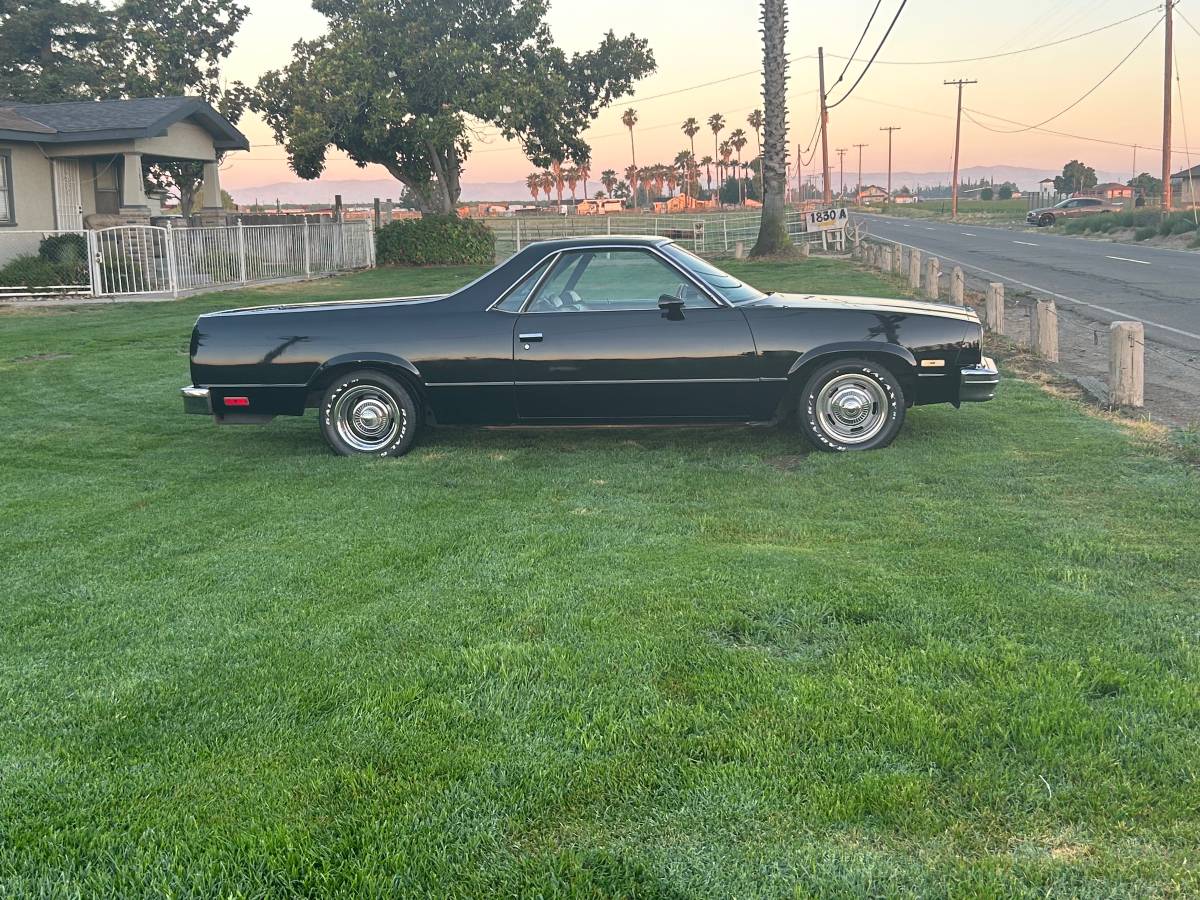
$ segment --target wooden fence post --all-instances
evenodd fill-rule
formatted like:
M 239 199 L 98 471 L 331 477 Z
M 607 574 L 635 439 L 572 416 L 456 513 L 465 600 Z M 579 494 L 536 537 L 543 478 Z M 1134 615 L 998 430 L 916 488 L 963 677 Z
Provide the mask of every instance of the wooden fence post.
M 1054 300 L 1040 301 L 1036 302 L 1030 322 L 1030 341 L 1033 352 L 1050 362 L 1059 362 L 1057 313 Z
M 1112 322 L 1110 330 L 1110 402 L 1112 406 L 1140 408 L 1144 405 L 1144 327 L 1141 322 L 1125 321 Z
M 939 299 L 940 262 L 937 257 L 931 257 L 926 264 L 926 281 L 925 292 L 927 299 L 935 301 Z
M 914 293 L 919 292 L 921 279 L 922 254 L 920 250 L 914 248 L 910 251 L 909 266 L 909 284 L 910 288 Z
M 735 244 L 735 259 L 739 260 L 744 259 L 746 255 L 744 242 L 738 240 Z
M 949 302 L 954 305 L 964 305 L 965 282 L 965 277 L 961 267 L 956 266 L 951 273 Z
M 893 273 L 899 275 L 903 275 L 906 270 L 905 263 L 904 246 L 896 242 L 893 246 Z
M 1004 285 L 1000 283 L 989 283 L 985 303 L 985 323 L 988 330 L 996 334 L 1004 334 Z

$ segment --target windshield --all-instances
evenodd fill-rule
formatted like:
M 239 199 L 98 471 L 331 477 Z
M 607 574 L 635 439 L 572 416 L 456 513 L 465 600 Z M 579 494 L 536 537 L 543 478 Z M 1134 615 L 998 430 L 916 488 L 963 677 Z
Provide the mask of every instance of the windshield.
M 662 250 L 675 261 L 730 303 L 735 304 L 750 302 L 764 298 L 764 293 L 744 283 L 676 244 L 672 243 L 663 245 Z

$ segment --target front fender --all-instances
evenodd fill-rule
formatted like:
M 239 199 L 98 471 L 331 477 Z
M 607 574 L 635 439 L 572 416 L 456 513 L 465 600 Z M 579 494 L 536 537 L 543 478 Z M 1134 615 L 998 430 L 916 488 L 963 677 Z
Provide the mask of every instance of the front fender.
M 802 354 L 793 364 L 787 373 L 790 378 L 813 363 L 836 356 L 848 356 L 858 354 L 885 354 L 901 360 L 914 369 L 918 366 L 914 355 L 906 348 L 895 344 L 870 341 L 846 341 L 826 344 L 815 347 Z

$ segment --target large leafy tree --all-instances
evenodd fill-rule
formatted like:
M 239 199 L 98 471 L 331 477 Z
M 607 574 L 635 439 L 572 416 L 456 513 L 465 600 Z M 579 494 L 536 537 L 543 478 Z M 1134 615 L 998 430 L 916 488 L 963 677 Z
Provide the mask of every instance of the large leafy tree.
M 764 51 L 763 62 L 764 75 L 763 88 L 764 110 L 763 121 L 764 133 L 761 168 L 763 185 L 763 206 L 758 237 L 752 252 L 752 256 L 766 256 L 783 254 L 794 249 L 786 228 L 785 198 L 787 153 L 786 86 L 788 58 L 786 53 L 787 9 L 786 0 L 761 0 L 761 19 Z
M 95 96 L 99 75 L 106 67 L 103 45 L 111 38 L 112 25 L 110 13 L 95 2 L 70 2 L 66 0 L 27 0 L 21 3 L 4 0 L 0 4 L 0 98 L 32 103 L 85 99 Z
M 555 45 L 546 20 L 547 0 L 313 0 L 313 7 L 329 20 L 328 32 L 319 39 L 296 43 L 292 63 L 261 78 L 253 102 L 287 150 L 292 169 L 303 178 L 316 178 L 323 172 L 331 146 L 340 149 L 359 165 L 378 164 L 410 189 L 423 211 L 450 213 L 459 197 L 461 172 L 472 145 L 473 128 L 482 122 L 494 126 L 504 138 L 517 141 L 533 164 L 544 167 L 557 160 L 586 164 L 591 151 L 580 135 L 601 109 L 630 91 L 635 80 L 654 70 L 654 59 L 645 41 L 634 36 L 618 38 L 610 31 L 595 49 L 569 56 Z
M 0 97 L 31 103 L 71 100 L 186 95 L 203 97 L 236 124 L 248 102 L 248 90 L 238 82 L 222 85 L 219 66 L 232 50 L 234 39 L 249 9 L 234 0 L 124 0 L 111 8 L 89 0 L 33 0 L 17 3 L 0 0 Z M 190 211 L 202 178 L 201 162 L 177 161 L 147 166 L 147 183 L 179 198 L 185 214 Z
M 1078 160 L 1072 160 L 1065 165 L 1061 175 L 1055 177 L 1054 182 L 1055 191 L 1059 193 L 1072 193 L 1089 189 L 1096 186 L 1098 178 L 1094 168 L 1087 166 Z

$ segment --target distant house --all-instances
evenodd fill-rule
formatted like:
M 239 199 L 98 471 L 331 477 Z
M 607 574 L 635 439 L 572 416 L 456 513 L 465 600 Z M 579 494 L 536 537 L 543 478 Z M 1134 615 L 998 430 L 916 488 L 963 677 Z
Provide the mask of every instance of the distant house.
M 576 207 L 576 215 L 602 215 L 621 212 L 624 208 L 625 204 L 624 200 L 617 198 L 602 198 L 598 199 L 587 199 L 579 201 Z
M 888 198 L 888 193 L 884 188 L 874 185 L 869 185 L 860 189 L 857 195 L 857 202 L 861 205 L 870 205 L 874 203 L 884 203 Z
M 1181 171 L 1171 176 L 1171 182 L 1174 206 L 1200 206 L 1200 164 L 1189 169 Z
M 894 193 L 892 200 L 893 203 L 904 205 L 916 202 L 911 190 L 906 189 L 902 189 Z
M 1114 182 L 1099 184 L 1089 192 L 1090 195 L 1099 197 L 1109 200 L 1118 200 L 1132 199 L 1134 194 L 1134 189 L 1130 186 Z
M 1053 178 L 1044 178 L 1039 183 L 1039 195 L 1044 199 L 1048 199 L 1055 195 L 1056 191 Z
M 185 160 L 203 163 L 204 180 L 199 199 L 202 210 L 223 216 L 217 159 L 222 152 L 249 149 L 247 138 L 202 99 L 186 97 L 155 98 L 37 104 L 0 103 L 0 227 L 24 231 L 73 230 L 117 224 L 148 224 L 151 216 L 161 213 L 161 198 L 146 196 L 143 166 L 148 163 Z

